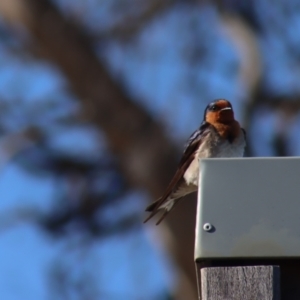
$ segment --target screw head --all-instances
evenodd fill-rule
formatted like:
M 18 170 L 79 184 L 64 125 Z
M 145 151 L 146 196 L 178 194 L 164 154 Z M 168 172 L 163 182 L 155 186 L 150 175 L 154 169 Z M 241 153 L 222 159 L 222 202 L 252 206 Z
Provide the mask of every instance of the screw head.
M 209 223 L 205 223 L 203 226 L 203 230 L 208 232 L 212 230 L 213 228 L 213 226 Z

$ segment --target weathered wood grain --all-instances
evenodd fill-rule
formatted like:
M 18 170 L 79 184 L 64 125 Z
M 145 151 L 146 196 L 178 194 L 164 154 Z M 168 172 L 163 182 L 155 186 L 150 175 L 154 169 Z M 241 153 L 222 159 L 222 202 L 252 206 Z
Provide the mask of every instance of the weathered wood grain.
M 219 267 L 205 268 L 201 269 L 201 290 L 202 300 L 276 300 L 280 300 L 280 270 L 278 266 L 247 266 L 243 267 Z

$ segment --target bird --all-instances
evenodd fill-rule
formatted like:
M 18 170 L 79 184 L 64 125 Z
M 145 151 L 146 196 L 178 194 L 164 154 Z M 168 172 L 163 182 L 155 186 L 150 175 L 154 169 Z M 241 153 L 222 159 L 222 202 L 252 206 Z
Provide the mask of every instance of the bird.
M 231 103 L 225 99 L 217 99 L 208 104 L 204 112 L 203 121 L 198 129 L 191 135 L 186 144 L 180 161 L 177 169 L 173 177 L 162 196 L 145 209 L 151 214 L 144 220 L 144 224 L 155 215 L 161 211 L 163 211 L 161 218 L 157 221 L 156 225 L 158 225 L 174 207 L 181 198 L 198 190 L 199 164 L 202 158 L 221 158 L 243 157 L 245 152 L 246 142 L 246 133 L 239 123 L 234 117 L 234 112 Z

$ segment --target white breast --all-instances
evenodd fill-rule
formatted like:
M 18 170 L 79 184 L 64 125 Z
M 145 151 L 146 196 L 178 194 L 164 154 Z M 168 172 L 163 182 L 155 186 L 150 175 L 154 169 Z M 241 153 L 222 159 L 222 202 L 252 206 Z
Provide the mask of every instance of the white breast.
M 213 137 L 209 138 L 206 143 L 202 143 L 196 153 L 195 158 L 187 169 L 184 174 L 184 179 L 188 185 L 198 185 L 199 165 L 199 161 L 203 158 L 210 158 L 225 157 L 223 158 L 243 157 L 246 143 L 245 142 L 244 134 L 241 134 L 239 138 L 232 143 L 225 141 L 221 141 Z
M 214 156 L 210 156 L 213 157 L 225 157 L 223 158 L 243 157 L 244 155 L 245 145 L 245 141 L 244 136 L 233 143 L 231 143 L 227 141 L 223 142 L 220 146 L 218 150 L 215 154 Z

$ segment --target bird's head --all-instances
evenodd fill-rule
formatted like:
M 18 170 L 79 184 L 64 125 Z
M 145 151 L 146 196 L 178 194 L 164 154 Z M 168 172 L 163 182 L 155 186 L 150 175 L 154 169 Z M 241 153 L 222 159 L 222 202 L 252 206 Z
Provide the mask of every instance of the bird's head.
M 221 123 L 225 124 L 234 121 L 234 114 L 231 103 L 228 101 L 224 99 L 219 99 L 212 102 L 206 107 L 204 116 L 204 120 L 212 124 L 217 123 Z

